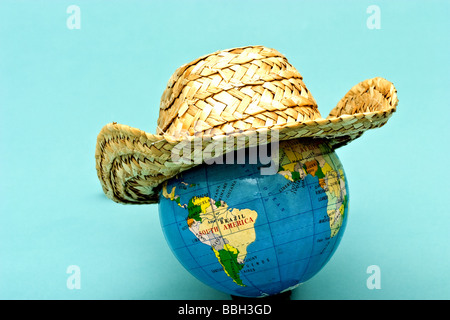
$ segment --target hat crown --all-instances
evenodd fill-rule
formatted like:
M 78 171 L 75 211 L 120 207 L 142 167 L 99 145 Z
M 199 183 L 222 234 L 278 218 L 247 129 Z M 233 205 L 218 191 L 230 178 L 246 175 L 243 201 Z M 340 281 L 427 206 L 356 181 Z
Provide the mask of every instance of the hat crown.
M 287 60 L 282 54 L 275 50 L 260 46 L 250 46 L 219 51 L 199 58 L 178 68 L 171 77 L 161 98 L 160 111 L 158 122 L 158 134 L 164 133 L 175 136 L 182 134 L 195 135 L 217 135 L 279 125 L 284 125 L 288 123 L 321 118 L 315 101 L 303 82 L 300 74 Z

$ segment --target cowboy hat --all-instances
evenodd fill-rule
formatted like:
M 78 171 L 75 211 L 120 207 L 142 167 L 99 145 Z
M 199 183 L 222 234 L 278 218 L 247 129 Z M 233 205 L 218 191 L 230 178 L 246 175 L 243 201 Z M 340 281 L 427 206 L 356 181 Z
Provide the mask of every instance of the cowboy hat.
M 206 154 L 201 152 L 216 142 L 231 137 L 244 137 L 253 133 L 267 133 L 258 143 L 270 143 L 274 132 L 280 141 L 297 138 L 317 138 L 326 139 L 331 147 L 335 149 L 359 137 L 367 130 L 383 126 L 395 111 L 398 101 L 395 87 L 391 82 L 379 77 L 366 80 L 354 86 L 338 103 L 327 118 L 322 118 L 313 97 L 306 87 L 299 72 L 276 50 L 260 46 L 249 46 L 218 51 L 201 57 L 177 69 L 170 79 L 162 95 L 156 135 L 141 130 L 113 122 L 104 126 L 98 136 L 95 154 L 97 174 L 106 195 L 115 202 L 141 204 L 159 202 L 158 195 L 160 184 L 177 174 L 213 157 L 211 152 Z M 226 152 L 249 146 L 236 143 L 228 144 L 218 151 Z M 214 156 L 218 154 L 217 147 Z

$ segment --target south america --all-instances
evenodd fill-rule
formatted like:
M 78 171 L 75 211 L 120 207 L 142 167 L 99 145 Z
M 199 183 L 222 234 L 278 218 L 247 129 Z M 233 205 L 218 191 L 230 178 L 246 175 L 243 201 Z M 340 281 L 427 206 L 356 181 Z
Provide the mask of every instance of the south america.
M 247 255 L 247 247 L 256 240 L 256 235 L 254 225 L 257 218 L 257 212 L 249 209 L 243 209 L 229 208 L 226 202 L 222 201 L 216 201 L 206 196 L 204 197 L 194 197 L 190 199 L 188 207 L 189 213 L 187 220 L 190 230 L 201 242 L 210 246 L 219 262 L 222 266 L 225 273 L 237 284 L 244 287 L 245 285 L 240 277 L 240 272 L 243 268 L 245 259 Z
M 190 230 L 200 242 L 210 247 L 227 276 L 231 278 L 235 284 L 242 286 L 246 286 L 240 276 L 240 272 L 244 266 L 247 253 L 247 247 L 256 240 L 256 235 L 254 225 L 257 219 L 258 215 L 256 211 L 249 209 L 244 209 L 230 208 L 225 201 L 221 200 L 216 201 L 207 195 L 201 195 L 192 197 L 187 204 L 182 205 L 179 202 L 179 197 L 175 195 L 175 186 L 169 194 L 163 185 L 163 196 L 173 201 L 177 201 L 177 204 L 184 209 L 188 209 L 188 214 L 186 218 L 186 222 Z

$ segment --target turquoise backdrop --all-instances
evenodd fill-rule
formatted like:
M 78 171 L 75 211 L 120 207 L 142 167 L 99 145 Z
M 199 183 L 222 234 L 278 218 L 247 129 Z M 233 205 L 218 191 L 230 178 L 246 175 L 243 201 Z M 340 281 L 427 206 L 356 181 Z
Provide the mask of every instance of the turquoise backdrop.
M 230 299 L 227 295 L 205 286 L 186 271 L 171 253 L 161 231 L 157 205 L 127 206 L 115 203 L 104 196 L 96 174 L 94 156 L 96 136 L 104 124 L 114 121 L 155 133 L 159 100 L 167 81 L 177 67 L 202 55 L 221 49 L 247 45 L 263 45 L 277 49 L 298 69 L 316 100 L 324 117 L 353 85 L 365 79 L 380 76 L 392 81 L 398 90 L 398 110 L 385 127 L 365 133 L 362 137 L 337 151 L 346 171 L 351 196 L 346 232 L 336 253 L 320 273 L 293 292 L 292 299 L 450 299 L 449 140 L 449 66 L 450 46 L 449 1 L 260 1 L 92 1 L 17 1 L 1 0 L 0 8 L 0 299 Z

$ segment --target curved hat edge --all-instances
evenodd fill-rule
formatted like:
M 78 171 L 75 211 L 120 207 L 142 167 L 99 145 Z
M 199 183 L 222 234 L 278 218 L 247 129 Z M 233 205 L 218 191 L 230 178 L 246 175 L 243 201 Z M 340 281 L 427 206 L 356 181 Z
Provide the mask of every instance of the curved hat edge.
M 177 174 L 199 164 L 177 165 L 170 160 L 171 151 L 178 143 L 199 138 L 207 140 L 213 136 L 177 136 L 151 134 L 139 129 L 113 122 L 104 126 L 98 135 L 95 154 L 97 174 L 107 197 L 118 203 L 131 203 L 135 204 L 154 203 L 158 202 L 157 190 L 161 183 L 169 179 Z M 274 126 L 262 129 L 271 130 L 279 130 L 279 140 L 312 137 L 329 139 L 331 146 L 335 149 L 345 145 L 358 138 L 367 130 L 383 126 L 395 111 L 398 103 L 395 87 L 392 83 L 379 77 L 363 81 L 352 88 L 339 102 L 326 118 L 291 123 L 284 126 Z M 234 132 L 236 136 L 244 132 Z

